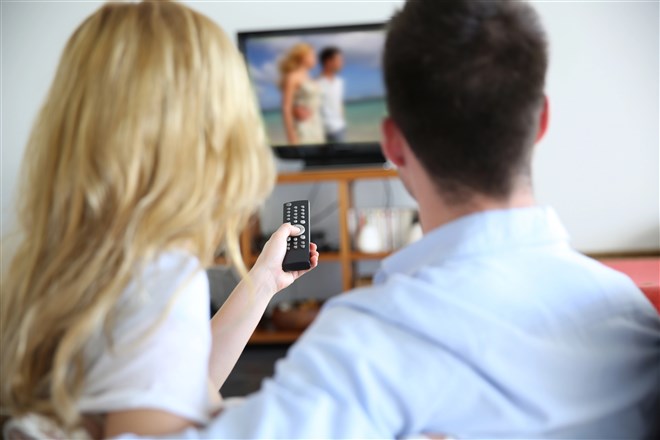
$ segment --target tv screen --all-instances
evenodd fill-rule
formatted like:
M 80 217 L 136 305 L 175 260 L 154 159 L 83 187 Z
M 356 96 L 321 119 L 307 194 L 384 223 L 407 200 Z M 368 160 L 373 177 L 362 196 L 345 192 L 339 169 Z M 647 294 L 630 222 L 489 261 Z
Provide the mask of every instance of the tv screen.
M 270 143 L 276 147 L 294 147 L 300 151 L 311 148 L 316 151 L 321 147 L 336 147 L 332 151 L 351 151 L 357 155 L 369 149 L 373 152 L 379 151 L 380 125 L 386 111 L 383 81 L 381 71 L 381 61 L 385 35 L 383 24 L 360 25 L 238 33 L 239 45 L 247 61 L 250 76 L 254 86 Z

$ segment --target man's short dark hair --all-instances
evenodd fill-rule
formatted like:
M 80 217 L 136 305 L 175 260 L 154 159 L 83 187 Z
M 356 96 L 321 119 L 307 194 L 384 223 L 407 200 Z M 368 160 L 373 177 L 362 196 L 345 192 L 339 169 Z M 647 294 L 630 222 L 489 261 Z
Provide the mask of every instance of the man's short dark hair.
M 392 18 L 387 35 L 384 54 L 384 73 L 389 113 L 402 132 L 415 155 L 444 195 L 458 202 L 471 194 L 478 193 L 502 199 L 510 195 L 517 178 L 530 175 L 531 154 L 538 129 L 538 118 L 544 102 L 544 84 L 548 61 L 546 38 L 537 15 L 530 5 L 517 0 L 408 0 L 404 7 Z
M 341 53 L 341 51 L 338 47 L 332 46 L 328 47 L 326 47 L 322 49 L 319 55 L 320 62 L 322 66 L 326 66 L 324 65 L 335 56 Z

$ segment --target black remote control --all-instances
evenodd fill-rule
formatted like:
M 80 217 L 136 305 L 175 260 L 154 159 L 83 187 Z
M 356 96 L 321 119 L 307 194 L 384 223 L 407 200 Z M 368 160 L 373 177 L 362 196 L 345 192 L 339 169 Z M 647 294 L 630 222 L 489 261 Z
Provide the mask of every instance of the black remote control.
M 283 263 L 283 270 L 289 272 L 289 271 L 306 270 L 311 268 L 310 255 L 309 239 L 311 231 L 309 223 L 309 201 L 305 200 L 286 202 L 283 206 L 283 223 L 289 223 L 300 228 L 303 232 L 299 235 L 295 237 L 287 237 L 287 251 Z

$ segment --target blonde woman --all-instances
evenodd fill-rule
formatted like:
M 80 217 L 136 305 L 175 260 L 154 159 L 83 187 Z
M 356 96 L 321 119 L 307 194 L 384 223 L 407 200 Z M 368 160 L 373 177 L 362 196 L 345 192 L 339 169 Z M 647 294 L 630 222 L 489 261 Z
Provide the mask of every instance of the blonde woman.
M 281 108 L 287 140 L 292 145 L 302 145 L 325 143 L 325 134 L 320 112 L 321 104 L 321 91 L 318 83 L 311 78 L 310 71 L 317 63 L 316 56 L 314 50 L 309 44 L 300 43 L 295 45 L 288 51 L 280 62 L 279 67 L 281 78 L 280 84 L 282 91 L 282 103 Z
M 205 422 L 217 404 L 217 391 L 231 370 L 271 297 L 303 273 L 284 273 L 281 268 L 287 237 L 298 230 L 287 223 L 271 237 L 258 261 L 209 325 L 209 292 L 204 267 L 212 264 L 214 254 L 221 244 L 233 263 L 241 267 L 237 237 L 249 216 L 269 192 L 275 179 L 273 162 L 253 100 L 242 58 L 225 34 L 207 18 L 177 3 L 163 2 L 107 4 L 85 20 L 66 44 L 53 84 L 32 131 L 25 155 L 20 217 L 23 238 L 1 292 L 1 398 L 2 415 L 12 417 L 7 427 L 35 433 L 38 438 L 106 437 L 128 432 L 154 436 Z M 312 266 L 319 257 L 312 246 Z

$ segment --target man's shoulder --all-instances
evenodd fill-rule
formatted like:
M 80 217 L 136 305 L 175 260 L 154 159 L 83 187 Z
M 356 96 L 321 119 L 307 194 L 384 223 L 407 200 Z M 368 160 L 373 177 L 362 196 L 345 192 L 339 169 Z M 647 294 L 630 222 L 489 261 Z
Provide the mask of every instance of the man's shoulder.
M 320 318 L 332 322 L 350 322 L 352 326 L 358 323 L 376 323 L 377 326 L 393 314 L 394 305 L 391 299 L 393 292 L 392 285 L 386 285 L 378 284 L 354 289 L 336 296 L 327 301 L 321 311 Z M 414 308 L 414 304 L 412 301 L 409 305 Z M 405 313 L 405 309 L 401 312 Z
M 383 282 L 351 291 L 334 298 L 326 304 L 325 310 L 334 311 L 332 315 L 351 314 L 351 320 L 369 321 L 394 324 L 398 327 L 436 338 L 443 337 L 439 327 L 449 331 L 455 327 L 489 324 L 498 329 L 512 326 L 529 331 L 535 331 L 551 323 L 579 315 L 579 321 L 585 324 L 621 314 L 623 310 L 638 310 L 642 313 L 650 313 L 642 295 L 628 277 L 569 249 L 558 251 L 504 254 L 496 258 L 470 258 L 438 264 L 423 265 L 408 273 L 396 273 L 386 276 Z
M 346 322 L 353 329 L 360 327 L 362 333 L 372 332 L 381 336 L 390 334 L 384 337 L 397 337 L 402 333 L 414 334 L 416 338 L 424 334 L 426 338 L 437 339 L 436 316 L 451 308 L 446 302 L 447 298 L 451 298 L 451 292 L 436 284 L 430 284 L 424 280 L 409 276 L 395 276 L 382 283 L 356 289 L 337 296 L 326 303 L 321 314 L 324 328 L 347 327 Z M 451 319 L 444 321 L 449 325 L 450 321 L 458 319 L 470 320 L 469 317 L 454 313 Z

